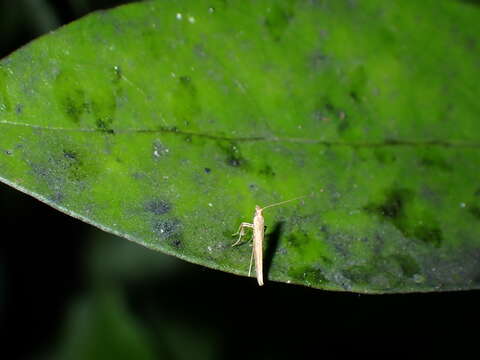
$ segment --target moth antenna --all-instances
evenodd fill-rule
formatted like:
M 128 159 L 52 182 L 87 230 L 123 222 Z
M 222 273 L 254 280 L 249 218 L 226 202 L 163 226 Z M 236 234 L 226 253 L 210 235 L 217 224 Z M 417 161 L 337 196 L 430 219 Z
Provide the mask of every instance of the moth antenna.
M 262 208 L 261 210 L 265 210 L 264 209 L 280 205 L 297 200 L 307 197 L 307 195 L 302 196 L 298 197 L 292 199 L 276 203 L 272 204 L 269 205 Z

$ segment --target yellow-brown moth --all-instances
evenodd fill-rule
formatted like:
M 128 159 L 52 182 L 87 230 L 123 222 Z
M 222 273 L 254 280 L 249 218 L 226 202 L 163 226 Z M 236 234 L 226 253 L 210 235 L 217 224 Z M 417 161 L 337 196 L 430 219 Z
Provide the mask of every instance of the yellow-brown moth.
M 249 228 L 253 229 L 253 247 L 248 276 L 250 276 L 252 267 L 253 259 L 255 259 L 255 266 L 257 281 L 260 286 L 264 285 L 263 276 L 263 246 L 265 223 L 263 212 L 267 208 L 276 206 L 300 199 L 306 196 L 303 196 L 269 205 L 262 208 L 256 204 L 253 223 L 242 222 L 239 227 L 238 231 L 231 236 L 239 235 L 238 239 L 232 246 L 238 245 L 245 234 L 245 229 Z

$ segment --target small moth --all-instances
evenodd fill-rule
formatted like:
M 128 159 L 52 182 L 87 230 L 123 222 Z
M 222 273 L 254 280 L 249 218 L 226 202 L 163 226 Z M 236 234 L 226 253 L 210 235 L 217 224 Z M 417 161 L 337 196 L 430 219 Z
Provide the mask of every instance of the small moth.
M 249 228 L 253 229 L 253 246 L 248 276 L 250 276 L 251 272 L 253 259 L 255 259 L 255 265 L 257 281 L 260 286 L 264 285 L 263 278 L 263 245 L 265 225 L 263 214 L 263 210 L 272 207 L 280 205 L 303 198 L 306 196 L 303 196 L 269 205 L 262 208 L 256 204 L 253 223 L 242 222 L 239 227 L 238 231 L 231 236 L 239 235 L 238 239 L 232 246 L 238 245 L 245 234 L 245 229 Z

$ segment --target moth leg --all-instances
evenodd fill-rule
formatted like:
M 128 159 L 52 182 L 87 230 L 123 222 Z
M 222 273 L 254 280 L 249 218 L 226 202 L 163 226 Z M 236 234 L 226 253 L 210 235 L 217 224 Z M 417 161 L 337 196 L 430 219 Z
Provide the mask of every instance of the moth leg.
M 249 271 L 248 275 L 250 278 L 251 272 L 253 261 L 254 253 L 254 249 L 252 249 L 252 252 L 250 262 Z
M 233 236 L 239 234 L 239 238 L 238 239 L 232 246 L 234 246 L 238 245 L 241 241 L 242 238 L 245 234 L 245 228 L 253 228 L 253 224 L 244 222 L 242 222 L 239 227 L 238 231 L 235 233 L 231 235 Z

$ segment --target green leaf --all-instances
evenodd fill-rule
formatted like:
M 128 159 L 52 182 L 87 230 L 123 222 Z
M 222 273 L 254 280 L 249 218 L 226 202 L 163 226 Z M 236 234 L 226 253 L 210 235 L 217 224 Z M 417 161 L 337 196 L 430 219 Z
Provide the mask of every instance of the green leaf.
M 91 295 L 79 298 L 72 306 L 67 317 L 62 334 L 61 344 L 53 357 L 61 360 L 90 359 L 140 359 L 144 360 L 155 359 L 154 342 L 148 331 L 141 326 L 127 309 L 121 296 L 117 290 L 105 290 L 95 292 Z M 167 355 L 169 351 L 159 348 L 164 352 L 163 356 Z
M 269 279 L 326 289 L 376 293 L 470 289 L 480 287 L 480 248 L 479 115 L 480 11 L 476 6 L 455 1 L 354 2 L 350 1 L 184 1 L 138 3 L 90 15 L 23 47 L 0 63 L 0 180 L 67 213 L 117 235 L 195 263 L 243 275 L 247 274 L 251 248 L 247 245 L 232 248 L 232 234 L 243 220 L 251 223 L 255 205 L 266 205 L 307 194 L 305 199 L 266 210 L 266 270 Z

